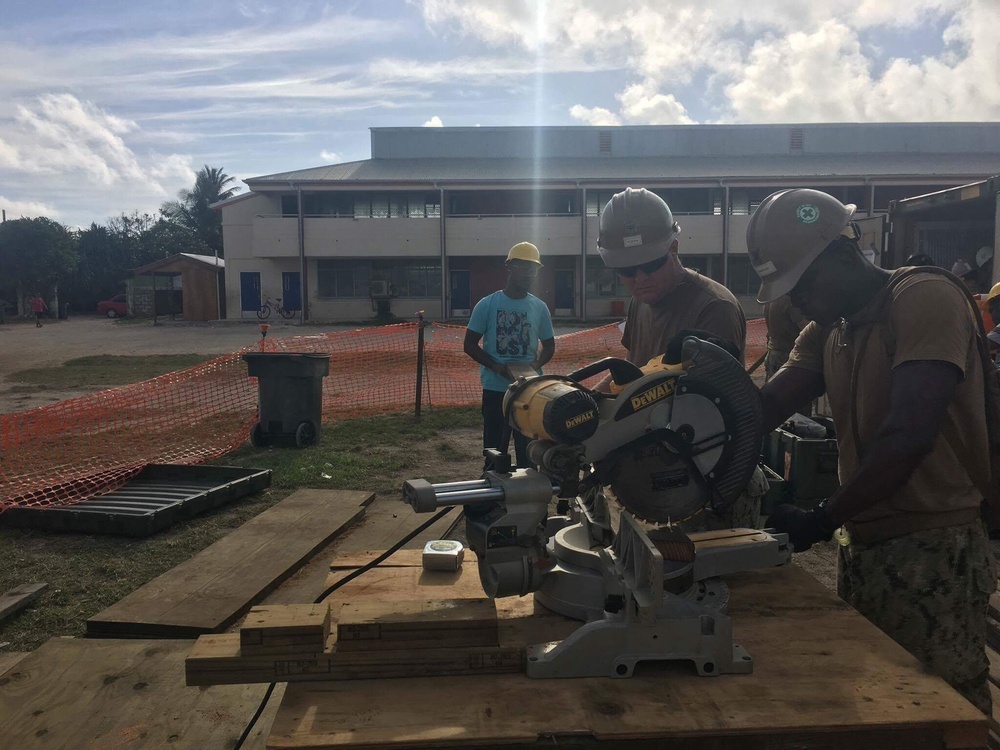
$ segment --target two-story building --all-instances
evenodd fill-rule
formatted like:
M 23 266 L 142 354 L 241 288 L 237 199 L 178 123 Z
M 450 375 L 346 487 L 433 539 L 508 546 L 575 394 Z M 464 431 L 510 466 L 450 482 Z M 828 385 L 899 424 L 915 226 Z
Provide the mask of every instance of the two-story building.
M 218 205 L 223 216 L 228 317 L 255 317 L 263 297 L 282 298 L 282 306 L 301 311 L 305 320 L 358 321 L 390 312 L 406 320 L 422 309 L 430 320 L 463 319 L 480 298 L 505 285 L 503 262 L 510 246 L 525 239 L 539 246 L 545 264 L 535 291 L 557 316 L 585 320 L 619 315 L 627 295 L 617 275 L 603 267 L 596 248 L 600 211 L 613 194 L 627 186 L 651 188 L 667 201 L 681 227 L 680 250 L 684 264 L 727 284 L 753 314 L 758 283 L 746 254 L 745 231 L 752 211 L 770 192 L 787 187 L 814 187 L 858 205 L 866 247 L 877 255 L 883 246 L 883 219 L 890 201 L 970 182 L 1000 171 L 1000 123 L 720 125 L 626 127 L 372 128 L 370 159 L 247 179 L 250 191 Z

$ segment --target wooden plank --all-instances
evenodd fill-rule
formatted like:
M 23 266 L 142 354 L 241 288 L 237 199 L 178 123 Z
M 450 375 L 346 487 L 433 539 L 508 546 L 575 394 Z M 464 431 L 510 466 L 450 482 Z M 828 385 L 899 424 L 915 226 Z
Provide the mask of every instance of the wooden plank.
M 341 540 L 337 547 L 338 553 L 362 552 L 387 549 L 431 518 L 431 514 L 418 514 L 399 499 L 380 499 L 369 507 L 364 521 Z M 426 542 L 436 539 L 445 538 L 462 517 L 462 507 L 458 506 L 407 544 L 404 549 L 422 549 Z
M 604 742 L 644 742 L 653 747 L 678 746 L 706 748 L 769 747 L 872 747 L 986 746 L 988 729 L 986 718 L 939 678 L 925 672 L 919 662 L 796 565 L 727 577 L 731 592 L 730 612 L 737 641 L 754 657 L 754 674 L 701 678 L 683 664 L 645 669 L 628 680 L 590 679 L 534 681 L 521 674 L 399 680 L 331 681 L 289 684 L 268 740 L 270 750 L 373 747 L 408 748 L 503 745 L 589 738 Z M 425 578 L 427 572 L 413 567 L 374 569 L 334 593 L 331 604 L 367 596 L 384 601 L 407 601 L 422 596 L 456 597 L 453 588 Z M 501 647 L 562 637 L 574 625 L 560 617 L 540 615 L 530 598 L 497 600 Z M 478 580 L 474 566 L 466 564 L 456 576 L 455 587 Z M 543 700 L 524 699 L 542 693 Z
M 0 655 L 0 677 L 11 670 L 26 657 L 28 656 L 30 652 L 2 652 Z
M 377 558 L 382 553 L 373 551 L 347 552 L 341 552 L 338 546 L 337 554 L 330 563 L 330 570 L 352 570 L 362 567 Z M 422 547 L 418 549 L 401 549 L 378 566 L 383 568 L 392 567 L 422 567 Z M 466 558 L 464 564 L 468 563 L 470 551 L 466 550 Z M 475 555 L 471 559 L 475 562 Z
M 343 603 L 337 621 L 337 647 L 339 652 L 399 649 L 442 648 L 498 645 L 498 627 L 496 606 L 492 600 L 480 598 L 474 599 L 424 600 L 405 602 L 382 602 L 373 600 Z
M 210 687 L 198 690 L 183 686 L 183 660 L 190 647 L 189 641 L 106 640 L 54 638 L 26 657 L 12 673 L 0 678 L 0 735 L 4 749 L 39 750 L 50 748 L 86 748 L 93 750 L 160 750 L 164 748 L 232 748 L 264 695 L 263 685 Z
M 315 653 L 323 650 L 330 633 L 330 608 L 327 603 L 302 605 L 274 605 L 253 607 L 239 631 L 241 655 L 282 655 L 298 653 Z
M 0 621 L 26 607 L 41 596 L 48 587 L 47 583 L 21 585 L 11 589 L 0 595 Z
M 361 652 L 341 652 L 335 648 L 335 636 L 331 637 L 326 651 L 314 654 L 297 654 L 292 657 L 261 656 L 246 656 L 241 654 L 238 634 L 225 633 L 200 636 L 185 662 L 187 685 L 192 686 L 251 683 L 358 680 L 413 677 L 508 673 L 523 671 L 524 649 L 519 647 L 462 647 L 439 649 L 403 649 Z
M 333 537 L 340 534 L 363 515 L 370 493 L 320 490 L 298 490 L 280 503 L 262 513 L 211 546 L 135 591 L 87 622 L 87 635 L 142 637 L 190 637 L 223 630 L 235 621 Z
M 989 663 L 989 680 L 1000 687 L 1000 654 L 992 646 L 987 645 L 985 650 Z

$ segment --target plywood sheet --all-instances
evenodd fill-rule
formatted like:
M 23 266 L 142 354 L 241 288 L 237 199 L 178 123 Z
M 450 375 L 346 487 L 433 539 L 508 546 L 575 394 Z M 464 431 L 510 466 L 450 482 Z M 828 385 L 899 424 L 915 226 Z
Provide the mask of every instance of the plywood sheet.
M 89 640 L 58 638 L 48 641 L 0 679 L 0 735 L 3 747 L 27 750 L 86 748 L 90 750 L 159 750 L 163 748 L 232 748 L 264 695 L 264 685 L 223 686 L 207 688 L 184 687 L 183 662 L 191 643 L 187 641 L 147 640 Z
M 954 747 L 986 746 L 987 719 L 939 678 L 925 673 L 916 660 L 815 580 L 794 566 L 730 576 L 735 637 L 755 658 L 755 673 L 703 679 L 681 664 L 639 670 L 636 678 L 534 681 L 521 674 L 289 684 L 268 740 L 270 750 L 369 747 L 411 748 L 469 746 L 589 738 L 611 741 L 691 742 L 705 738 L 703 747 L 782 746 L 786 742 L 802 747 L 893 746 L 893 737 L 917 747 L 924 737 L 932 744 Z M 354 600 L 363 594 L 387 601 L 417 599 L 432 592 L 446 598 L 463 597 L 477 578 L 468 561 L 449 587 L 423 578 L 429 574 L 416 567 L 372 570 L 335 593 L 330 602 Z M 536 642 L 557 631 L 564 618 L 535 616 L 530 599 L 498 600 L 502 647 L 521 641 Z
M 193 637 L 204 633 L 219 632 L 234 622 L 334 537 L 342 533 L 361 517 L 371 493 L 345 491 L 299 490 L 204 550 L 135 591 L 87 622 L 87 635 L 141 637 Z

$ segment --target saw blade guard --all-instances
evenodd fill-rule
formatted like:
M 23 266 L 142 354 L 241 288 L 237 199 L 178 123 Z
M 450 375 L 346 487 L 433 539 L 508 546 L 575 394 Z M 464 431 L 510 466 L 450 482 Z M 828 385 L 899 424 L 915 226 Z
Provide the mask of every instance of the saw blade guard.
M 758 390 L 741 363 L 719 347 L 694 337 L 687 337 L 683 345 L 683 362 L 685 374 L 678 380 L 671 411 L 669 429 L 674 435 L 681 436 L 690 447 L 691 458 L 712 492 L 712 507 L 717 513 L 728 509 L 747 487 L 758 461 L 763 437 L 762 410 Z

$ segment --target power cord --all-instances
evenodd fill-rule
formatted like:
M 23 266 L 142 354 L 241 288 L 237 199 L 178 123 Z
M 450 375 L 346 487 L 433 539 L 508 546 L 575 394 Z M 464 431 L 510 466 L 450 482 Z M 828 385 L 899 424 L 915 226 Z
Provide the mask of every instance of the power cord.
M 314 604 L 320 603 L 335 591 L 383 562 L 417 536 L 453 510 L 454 506 L 449 506 L 444 508 L 430 519 L 405 536 L 385 552 L 378 557 L 333 584 L 326 589 L 314 600 Z M 257 709 L 233 749 L 240 750 L 249 736 L 254 726 L 262 714 L 271 695 L 277 683 L 271 682 L 268 687 Z

